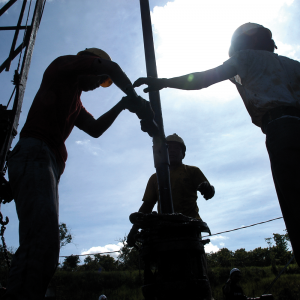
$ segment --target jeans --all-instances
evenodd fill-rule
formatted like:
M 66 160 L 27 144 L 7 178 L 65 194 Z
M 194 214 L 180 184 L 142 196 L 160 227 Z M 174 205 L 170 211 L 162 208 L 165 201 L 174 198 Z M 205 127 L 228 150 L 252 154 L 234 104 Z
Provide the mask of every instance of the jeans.
M 273 178 L 282 213 L 290 239 L 297 263 L 300 265 L 300 190 L 300 118 L 287 116 L 276 119 L 268 124 L 266 130 L 266 145 L 270 159 Z
M 43 141 L 33 138 L 22 138 L 15 147 L 9 156 L 8 165 L 8 172 L 10 184 L 12 189 L 19 221 L 19 247 L 14 256 L 9 274 L 8 281 L 7 291 L 5 295 L 5 299 L 28 300 L 40 300 L 44 298 L 47 287 L 55 271 L 58 264 L 60 243 L 59 240 L 59 208 L 58 185 L 60 176 L 60 172 L 56 162 L 56 158 Z

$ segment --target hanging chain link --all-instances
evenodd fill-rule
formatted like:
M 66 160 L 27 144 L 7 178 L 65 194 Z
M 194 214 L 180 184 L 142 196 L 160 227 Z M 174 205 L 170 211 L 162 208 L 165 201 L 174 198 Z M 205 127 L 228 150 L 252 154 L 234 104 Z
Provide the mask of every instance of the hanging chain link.
M 6 229 L 6 226 L 4 225 L 7 225 L 9 221 L 9 217 L 8 219 L 7 215 L 4 222 L 3 217 L 0 209 L 0 222 L 1 226 L 0 234 L 2 242 L 3 247 L 2 247 L 4 255 L 8 268 L 10 268 L 10 262 L 7 249 L 7 246 L 5 242 L 4 233 Z M 0 207 L 1 210 L 1 206 L 2 200 L 1 198 Z

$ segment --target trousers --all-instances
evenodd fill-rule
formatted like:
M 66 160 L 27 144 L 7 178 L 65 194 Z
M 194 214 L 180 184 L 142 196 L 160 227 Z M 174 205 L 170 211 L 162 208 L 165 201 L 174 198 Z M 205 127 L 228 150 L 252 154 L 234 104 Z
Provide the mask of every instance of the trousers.
M 279 202 L 286 227 L 297 263 L 300 267 L 300 241 L 299 237 L 300 223 L 300 118 L 291 116 L 285 116 L 271 121 L 266 127 L 266 145 L 270 160 L 273 178 Z
M 16 300 L 39 300 L 44 299 L 47 287 L 56 269 L 58 264 L 60 244 L 59 237 L 59 204 L 58 187 L 60 176 L 60 171 L 54 155 L 48 147 L 43 141 L 33 138 L 21 138 L 9 156 L 8 163 L 8 175 L 13 194 L 19 221 L 19 246 L 13 258 L 8 278 L 7 291 L 5 295 L 5 299 Z

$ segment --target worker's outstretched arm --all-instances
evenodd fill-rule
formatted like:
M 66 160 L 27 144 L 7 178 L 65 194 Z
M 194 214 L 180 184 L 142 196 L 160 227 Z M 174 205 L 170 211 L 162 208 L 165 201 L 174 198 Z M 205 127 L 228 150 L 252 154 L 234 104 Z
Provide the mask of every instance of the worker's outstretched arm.
M 196 90 L 200 89 L 205 88 L 211 85 L 225 80 L 233 77 L 238 74 L 233 66 L 221 65 L 217 67 L 203 72 L 199 72 L 193 73 L 178 77 L 168 79 L 164 78 L 153 78 L 149 77 L 145 78 L 139 78 L 134 82 L 133 87 L 138 87 L 146 83 L 149 87 L 144 89 L 144 92 L 155 91 L 160 90 L 164 88 L 173 88 L 185 90 Z
M 101 136 L 113 123 L 121 112 L 122 110 L 127 109 L 131 109 L 131 104 L 130 97 L 126 96 L 128 97 L 123 97 L 121 101 L 120 101 L 113 107 L 108 111 L 97 119 L 96 119 L 84 109 L 81 110 L 77 119 L 76 120 L 75 124 L 78 128 L 82 130 L 91 136 L 97 138 Z

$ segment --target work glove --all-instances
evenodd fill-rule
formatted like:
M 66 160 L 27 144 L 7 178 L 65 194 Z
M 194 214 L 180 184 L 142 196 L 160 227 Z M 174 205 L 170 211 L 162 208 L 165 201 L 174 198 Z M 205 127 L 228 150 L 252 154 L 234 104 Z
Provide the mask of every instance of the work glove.
M 135 97 L 126 96 L 121 99 L 124 109 L 128 109 L 131 112 L 136 114 L 141 121 L 140 120 L 141 126 L 141 130 L 148 133 L 150 137 L 152 137 L 157 134 L 158 134 L 159 131 L 158 126 L 154 120 L 154 113 L 151 106 L 150 102 L 146 100 L 139 96 Z
M 151 106 L 150 102 L 146 100 L 139 96 L 135 97 L 134 97 L 127 96 L 122 98 L 122 103 L 123 101 L 124 108 L 128 109 L 130 112 L 135 113 L 138 117 L 140 119 L 153 119 L 154 117 L 154 113 Z
M 207 200 L 211 199 L 214 195 L 215 194 L 215 190 L 214 188 L 209 182 L 205 181 L 199 185 L 197 189 L 203 196 L 206 200 Z
M 144 84 L 148 85 L 148 87 L 144 89 L 144 92 L 147 93 L 153 91 L 158 91 L 166 87 L 166 79 L 164 78 L 156 78 L 150 77 L 144 78 L 146 77 L 141 77 L 134 82 L 133 87 L 138 87 Z
M 130 247 L 134 247 L 134 246 L 136 242 L 136 235 L 138 232 L 139 228 L 135 225 L 133 225 L 127 237 L 127 245 Z

